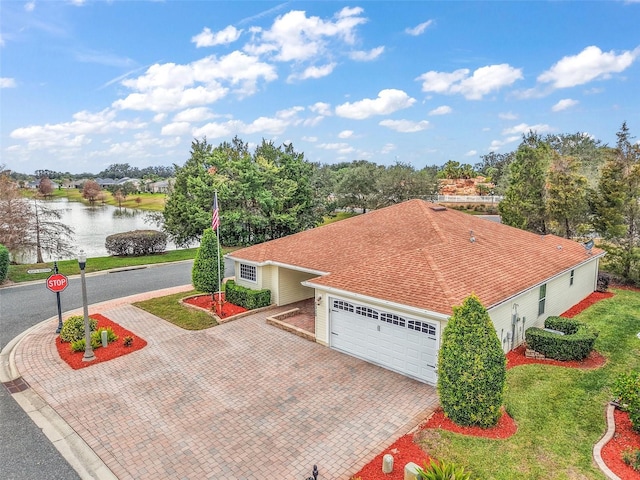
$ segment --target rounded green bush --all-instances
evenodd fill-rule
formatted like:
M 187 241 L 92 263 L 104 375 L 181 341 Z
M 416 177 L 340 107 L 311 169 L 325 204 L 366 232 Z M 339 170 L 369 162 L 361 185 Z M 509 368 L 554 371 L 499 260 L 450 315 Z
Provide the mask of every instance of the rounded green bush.
M 484 307 L 475 295 L 471 295 L 459 306 L 453 307 L 453 314 L 443 332 L 442 343 L 439 353 L 438 376 L 438 392 L 444 413 L 456 424 L 466 426 L 479 426 L 485 428 L 495 426 L 499 420 L 506 382 L 506 358 L 489 315 Z
M 545 355 L 545 357 L 561 361 L 582 360 L 586 358 L 593 349 L 598 333 L 586 325 L 573 319 L 560 317 L 551 316 L 546 319 L 544 324 L 545 328 L 559 331 L 564 333 L 564 336 L 559 334 L 535 327 L 528 328 L 525 332 L 525 338 L 528 348 Z
M 84 338 L 85 333 L 84 328 L 84 317 L 80 315 L 68 317 L 63 324 L 63 326 L 60 332 L 60 337 L 63 342 L 74 342 Z M 89 322 L 91 331 L 95 331 L 97 327 L 97 322 L 94 318 L 89 318 Z
M 4 245 L 0 244 L 0 283 L 2 283 L 6 278 L 8 274 L 8 270 L 10 262 L 10 258 L 8 249 Z

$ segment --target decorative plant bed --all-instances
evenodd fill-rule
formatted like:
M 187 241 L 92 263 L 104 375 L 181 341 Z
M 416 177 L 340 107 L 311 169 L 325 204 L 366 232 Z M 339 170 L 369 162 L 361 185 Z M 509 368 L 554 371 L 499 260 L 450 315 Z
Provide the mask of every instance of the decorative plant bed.
M 55 339 L 57 349 L 60 356 L 72 369 L 78 369 L 106 361 L 134 352 L 143 348 L 147 345 L 147 342 L 123 327 L 100 314 L 94 314 L 89 316 L 98 321 L 98 328 L 103 328 L 111 327 L 118 338 L 115 342 L 109 343 L 107 347 L 101 347 L 94 349 L 95 360 L 87 362 L 83 362 L 84 351 L 74 352 L 71 349 L 71 344 L 67 342 L 62 342 L 59 336 Z
M 622 455 L 625 450 L 640 449 L 640 434 L 633 431 L 628 413 L 615 408 L 614 412 L 615 430 L 613 438 L 603 446 L 601 453 L 602 459 L 609 468 L 613 472 L 620 477 L 621 480 L 631 480 L 640 478 L 640 472 L 636 471 L 622 460 Z
M 613 297 L 615 293 L 609 292 L 593 292 L 586 298 L 562 314 L 561 317 L 569 318 L 573 318 L 573 317 L 592 305 L 602 300 Z
M 248 310 L 244 308 L 225 301 L 224 296 L 223 292 L 221 300 L 218 293 L 213 296 L 210 294 L 204 294 L 190 297 L 183 299 L 183 303 L 201 308 L 202 309 L 213 313 L 221 319 L 226 319 L 248 311 Z

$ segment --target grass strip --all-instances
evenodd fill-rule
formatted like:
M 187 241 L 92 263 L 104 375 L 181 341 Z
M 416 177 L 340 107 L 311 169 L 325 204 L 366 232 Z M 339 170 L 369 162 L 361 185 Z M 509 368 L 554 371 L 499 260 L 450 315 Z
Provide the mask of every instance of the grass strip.
M 180 299 L 202 292 L 193 291 L 185 292 L 156 298 L 134 303 L 134 305 L 181 328 L 188 330 L 200 330 L 212 327 L 218 325 L 214 317 L 204 312 L 183 306 L 179 302 Z

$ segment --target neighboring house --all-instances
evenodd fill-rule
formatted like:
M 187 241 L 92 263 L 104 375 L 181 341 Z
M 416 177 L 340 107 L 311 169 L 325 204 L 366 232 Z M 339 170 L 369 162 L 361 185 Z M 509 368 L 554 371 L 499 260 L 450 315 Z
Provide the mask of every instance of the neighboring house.
M 172 187 L 173 183 L 173 179 L 164 180 L 150 183 L 147 184 L 146 188 L 148 192 L 155 193 L 169 193 Z
M 442 332 L 455 305 L 459 305 L 472 293 L 476 294 L 488 310 L 505 353 L 523 343 L 525 328 L 542 325 L 547 316 L 559 315 L 592 293 L 596 288 L 599 259 L 605 252 L 595 248 L 588 250 L 582 244 L 552 235 L 538 235 L 420 200 L 411 200 L 402 203 L 279 239 L 238 250 L 227 255 L 235 261 L 236 282 L 246 287 L 271 290 L 273 303 L 280 305 L 313 298 L 316 304 L 315 336 L 317 342 L 432 384 L 437 380 L 437 360 Z
M 111 178 L 96 178 L 95 180 L 98 185 L 102 188 L 108 187 L 116 184 L 116 180 Z

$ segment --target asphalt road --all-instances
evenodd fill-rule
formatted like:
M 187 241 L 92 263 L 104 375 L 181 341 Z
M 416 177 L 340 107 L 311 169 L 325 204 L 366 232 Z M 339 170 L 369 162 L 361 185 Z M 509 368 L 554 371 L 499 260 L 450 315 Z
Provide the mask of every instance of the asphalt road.
M 16 402 L 4 387 L 0 386 L 0 479 L 29 480 L 39 478 L 50 480 L 63 480 L 80 479 L 77 474 L 42 432 Z M 87 297 L 90 304 L 127 296 L 191 283 L 192 261 L 155 265 L 143 268 L 86 275 Z M 0 351 L 15 337 L 29 328 L 57 314 L 56 295 L 48 290 L 43 282 L 0 288 Z M 82 307 L 81 277 L 69 278 L 69 285 L 61 294 L 61 307 L 63 312 Z M 224 276 L 234 275 L 232 268 L 228 265 Z

